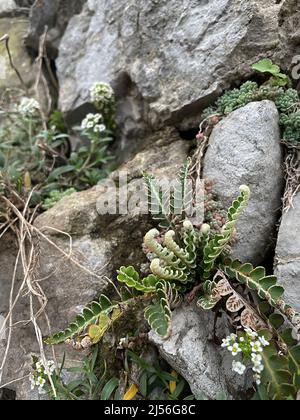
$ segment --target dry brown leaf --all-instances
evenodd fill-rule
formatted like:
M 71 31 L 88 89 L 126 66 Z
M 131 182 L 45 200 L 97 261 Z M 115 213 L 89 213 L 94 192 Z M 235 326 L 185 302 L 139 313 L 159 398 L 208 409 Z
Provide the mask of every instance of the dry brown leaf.
M 232 313 L 235 313 L 241 310 L 245 305 L 244 301 L 235 293 L 227 300 L 226 305 L 227 310 Z

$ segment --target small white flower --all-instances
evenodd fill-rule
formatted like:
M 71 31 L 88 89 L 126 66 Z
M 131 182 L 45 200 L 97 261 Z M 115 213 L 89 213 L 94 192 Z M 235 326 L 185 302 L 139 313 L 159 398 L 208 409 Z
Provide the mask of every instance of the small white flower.
M 82 130 L 92 130 L 95 132 L 100 132 L 102 129 L 103 131 L 107 128 L 105 126 L 103 123 L 103 118 L 102 114 L 91 114 L 91 113 L 86 116 L 86 118 L 82 121 L 81 126 Z M 104 130 L 103 129 L 104 126 Z
M 231 345 L 231 341 L 230 338 L 227 338 L 222 340 L 222 343 L 221 347 L 223 348 L 227 348 Z
M 39 376 L 36 381 L 36 386 L 40 386 L 38 387 L 43 388 L 46 382 L 46 380 L 41 376 Z
M 237 338 L 237 335 L 232 333 L 231 335 L 230 333 L 230 339 L 235 342 Z
M 264 338 L 266 337 L 261 336 L 263 337 L 259 337 L 259 340 L 263 347 L 266 347 L 270 345 L 270 343 Z
M 254 365 L 260 365 L 262 361 L 262 356 L 259 354 L 254 353 L 251 355 L 251 359 Z
M 261 376 L 259 374 L 255 374 L 254 377 L 254 379 L 256 383 L 258 386 L 261 385 Z
M 233 345 L 228 347 L 228 350 L 233 354 L 231 355 L 235 356 L 239 353 L 242 352 L 242 351 L 237 343 L 233 344 Z
M 112 88 L 109 84 L 103 82 L 99 82 L 94 84 L 94 85 L 90 90 L 91 101 L 96 104 L 99 105 L 104 105 L 104 104 L 109 102 L 110 100 L 114 98 L 114 92 Z
M 240 337 L 239 340 L 241 343 L 245 342 L 245 341 L 244 337 Z
M 245 331 L 250 338 L 254 339 L 259 336 L 258 335 L 256 332 L 249 328 L 245 328 Z
M 257 365 L 255 365 L 252 369 L 253 371 L 259 374 L 263 372 L 264 370 L 264 366 L 261 364 Z
M 239 374 L 239 375 L 243 375 L 244 374 L 246 370 L 246 366 L 244 365 L 240 362 L 233 361 L 232 366 L 233 371 Z
M 40 106 L 38 102 L 35 99 L 31 98 L 23 97 L 17 109 L 17 111 L 25 117 L 32 117 L 38 114 L 39 109 L 40 111 Z
M 251 342 L 250 344 L 252 348 L 252 352 L 255 353 L 262 353 L 263 351 L 263 349 L 260 341 L 254 341 L 256 342 Z

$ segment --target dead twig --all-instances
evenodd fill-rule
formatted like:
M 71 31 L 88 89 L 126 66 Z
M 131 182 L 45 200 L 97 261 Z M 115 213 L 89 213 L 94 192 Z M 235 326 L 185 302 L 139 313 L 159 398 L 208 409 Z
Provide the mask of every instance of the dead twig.
M 286 186 L 284 195 L 283 200 L 283 212 L 285 213 L 289 211 L 293 206 L 293 201 L 300 189 L 300 168 L 299 161 L 300 163 L 299 154 L 299 149 L 289 149 L 284 164 L 285 170 Z

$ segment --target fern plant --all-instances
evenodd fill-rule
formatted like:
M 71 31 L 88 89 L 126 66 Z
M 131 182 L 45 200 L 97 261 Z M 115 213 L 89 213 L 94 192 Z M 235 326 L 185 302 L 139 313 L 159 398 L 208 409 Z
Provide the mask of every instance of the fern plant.
M 144 315 L 151 328 L 164 338 L 168 338 L 172 331 L 172 310 L 181 303 L 185 293 L 195 294 L 194 289 L 198 292 L 197 303 L 202 310 L 223 310 L 232 317 L 237 329 L 246 328 L 257 331 L 270 341 L 270 345 L 264 349 L 263 358 L 265 369 L 261 377 L 261 381 L 256 398 L 264 395 L 271 399 L 295 399 L 300 388 L 300 348 L 298 344 L 300 325 L 300 315 L 283 300 L 284 289 L 279 285 L 275 276 L 267 274 L 263 267 L 254 268 L 252 265 L 230 260 L 228 255 L 231 243 L 234 238 L 237 223 L 250 198 L 250 189 L 246 186 L 240 186 L 240 193 L 228 211 L 227 220 L 220 232 L 213 232 L 207 223 L 195 227 L 191 221 L 180 217 L 172 212 L 175 207 L 165 205 L 164 198 L 158 190 L 156 181 L 153 177 L 145 176 L 148 192 L 153 191 L 159 205 L 156 220 L 162 230 L 152 229 L 144 236 L 144 247 L 150 260 L 150 274 L 143 278 L 132 266 L 119 268 L 117 278 L 125 291 L 123 302 L 112 302 L 106 297 L 102 296 L 99 302 L 94 302 L 79 315 L 66 331 L 60 332 L 47 340 L 47 344 L 55 344 L 68 340 L 79 348 L 99 342 L 107 330 L 138 300 L 143 301 L 145 306 Z M 185 183 L 190 172 L 185 168 L 181 173 L 181 182 Z M 290 322 L 293 329 L 283 329 L 285 321 Z
M 139 274 L 132 266 L 119 268 L 117 279 L 120 283 L 151 300 L 152 304 L 145 308 L 145 317 L 152 329 L 165 338 L 169 336 L 171 329 L 171 310 L 180 303 L 183 293 L 193 288 L 196 282 L 202 279 L 207 280 L 214 265 L 230 241 L 234 232 L 236 223 L 239 215 L 249 198 L 249 189 L 244 185 L 238 198 L 230 209 L 228 215 L 228 221 L 224 227 L 223 232 L 210 238 L 210 225 L 203 224 L 201 229 L 196 229 L 189 220 L 183 221 L 181 230 L 167 230 L 164 235 L 163 246 L 157 240 L 161 233 L 156 229 L 151 230 L 144 236 L 144 246 L 156 257 L 152 259 L 150 266 L 151 274 L 141 279 Z M 101 295 L 100 302 L 94 302 L 79 315 L 66 331 L 60 332 L 47 340 L 47 344 L 56 344 L 70 339 L 83 333 L 88 333 L 89 337 L 93 343 L 100 341 L 104 333 L 112 322 L 124 313 L 122 303 L 113 303 L 107 298 Z M 168 219 L 162 210 L 159 220 L 171 220 L 172 216 Z M 126 302 L 127 305 L 140 297 L 139 296 Z M 188 176 L 188 171 L 184 170 L 183 178 Z M 120 312 L 118 317 L 114 316 L 116 310 Z M 146 181 L 148 184 L 150 178 L 146 177 Z M 101 326 L 94 326 L 102 322 Z M 155 197 L 159 197 L 158 192 Z

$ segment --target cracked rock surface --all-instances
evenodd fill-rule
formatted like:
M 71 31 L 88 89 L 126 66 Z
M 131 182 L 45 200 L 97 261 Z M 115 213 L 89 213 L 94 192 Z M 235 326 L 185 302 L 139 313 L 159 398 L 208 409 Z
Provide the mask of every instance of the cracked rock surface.
M 215 190 L 219 198 L 226 208 L 230 206 L 234 198 L 238 195 L 240 185 L 248 185 L 251 191 L 250 202 L 243 212 L 237 225 L 237 242 L 233 249 L 232 257 L 245 262 L 251 262 L 255 265 L 261 264 L 276 241 L 276 233 L 275 228 L 278 218 L 278 212 L 281 207 L 281 197 L 283 186 L 283 159 L 280 141 L 279 116 L 275 104 L 269 100 L 260 102 L 254 102 L 232 113 L 215 127 L 210 138 L 210 144 L 204 160 L 204 167 L 203 174 L 204 178 L 213 181 Z
M 291 305 L 300 313 L 300 233 L 300 226 L 299 222 L 300 218 L 300 193 L 294 198 L 293 205 L 288 212 L 284 214 L 281 222 L 276 250 L 276 267 L 275 274 L 278 276 L 279 282 L 285 289 L 285 300 Z

